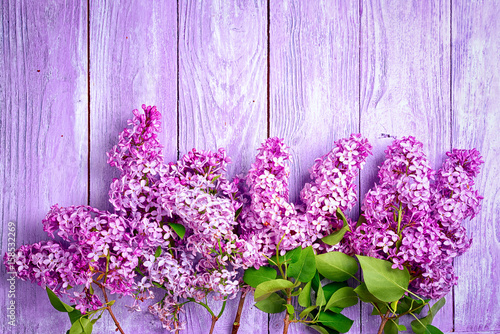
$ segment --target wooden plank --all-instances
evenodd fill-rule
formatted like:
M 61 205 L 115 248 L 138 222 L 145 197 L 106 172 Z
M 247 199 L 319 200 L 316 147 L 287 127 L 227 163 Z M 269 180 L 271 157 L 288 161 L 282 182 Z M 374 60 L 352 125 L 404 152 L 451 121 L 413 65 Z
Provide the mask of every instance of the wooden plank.
M 91 109 L 90 204 L 101 209 L 112 209 L 108 201 L 109 186 L 113 178 L 119 175 L 118 171 L 108 166 L 106 153 L 117 143 L 119 133 L 127 126 L 126 120 L 132 118 L 132 109 L 141 109 L 141 104 L 156 105 L 163 116 L 162 121 L 163 132 L 159 138 L 165 147 L 164 154 L 167 161 L 175 161 L 177 156 L 177 3 L 170 1 L 92 1 L 90 7 L 90 103 Z M 125 306 L 132 304 L 132 298 L 124 298 L 117 301 L 114 307 L 116 316 L 127 333 L 158 332 L 161 327 L 160 321 L 149 314 L 146 307 L 139 313 L 129 313 Z M 95 332 L 107 332 L 115 327 L 111 317 L 106 314 L 96 325 Z
M 443 160 L 445 151 L 450 150 L 450 63 L 450 4 L 449 0 L 424 2 L 412 1 L 390 1 L 364 0 L 361 6 L 361 57 L 360 100 L 361 108 L 360 119 L 361 133 L 367 136 L 374 147 L 374 156 L 370 159 L 361 175 L 362 195 L 375 183 L 378 169 L 385 157 L 383 150 L 392 143 L 392 138 L 384 138 L 384 134 L 400 137 L 412 135 L 423 142 L 425 151 L 433 167 L 439 166 Z M 443 331 L 451 330 L 453 323 L 452 316 L 453 312 L 452 303 L 447 303 L 436 318 L 435 323 Z M 378 327 L 380 318 L 368 316 L 372 308 L 364 306 L 363 310 L 362 329 L 364 333 L 372 332 Z
M 469 251 L 455 261 L 456 270 L 459 277 L 458 285 L 455 289 L 455 330 L 473 332 L 489 331 L 496 332 L 500 329 L 500 287 L 497 282 L 500 265 L 500 242 L 498 224 L 500 180 L 498 176 L 500 161 L 500 140 L 498 136 L 500 128 L 500 24 L 498 20 L 500 16 L 500 3 L 496 1 L 471 2 L 467 1 L 453 1 L 452 14 L 452 111 L 452 143 L 454 148 L 469 148 L 476 147 L 481 153 L 485 163 L 475 185 L 484 198 L 480 215 L 464 225 L 473 237 L 473 242 Z
M 91 193 L 90 204 L 103 209 L 111 209 L 108 199 L 109 186 L 113 178 L 119 175 L 114 169 L 108 166 L 106 153 L 117 143 L 119 133 L 127 126 L 126 120 L 132 118 L 132 109 L 141 109 L 142 104 L 155 105 L 162 114 L 163 133 L 159 137 L 165 147 L 164 152 L 167 161 L 175 161 L 177 156 L 177 4 L 171 1 L 92 1 L 90 8 L 91 12 L 90 45 L 91 143 L 91 180 L 90 185 Z
M 1 253 L 6 254 L 8 241 L 7 226 L 9 221 L 16 222 L 16 247 L 48 238 L 40 223 L 52 205 L 57 203 L 61 205 L 86 204 L 87 200 L 87 84 L 86 3 L 69 5 L 60 2 L 42 1 L 4 1 L 0 7 L 0 56 L 0 180 L 2 191 L 0 198 L 1 242 Z M 10 275 L 3 274 L 0 283 L 1 322 L 0 333 L 35 333 L 64 332 L 68 328 L 67 316 L 54 310 L 50 305 L 45 290 L 34 284 L 17 280 L 15 286 L 15 298 L 8 298 L 6 291 L 11 287 L 6 280 Z M 15 301 L 15 328 L 7 324 L 6 307 L 11 300 Z
M 266 136 L 266 86 L 267 14 L 265 1 L 243 1 L 233 2 L 212 0 L 214 1 L 179 1 L 179 7 L 179 147 L 181 155 L 186 153 L 193 148 L 214 150 L 221 147 L 226 149 L 233 162 L 229 167 L 229 176 L 246 172 L 255 158 L 256 150 Z M 210 324 L 210 315 L 197 305 L 188 305 L 186 315 L 189 324 L 188 333 L 206 333 Z M 245 308 L 241 322 L 254 325 L 240 329 L 240 333 L 267 333 L 267 315 L 257 310 Z M 238 299 L 229 301 L 223 316 L 216 324 L 216 333 L 226 333 L 230 331 L 238 303 Z M 212 304 L 217 310 L 220 304 Z
M 293 156 L 290 183 L 290 197 L 293 202 L 298 200 L 300 191 L 310 179 L 308 170 L 314 163 L 315 159 L 327 153 L 332 149 L 334 141 L 358 132 L 359 92 L 359 13 L 358 2 L 334 1 L 296 1 L 270 2 L 270 135 L 284 138 Z M 345 315 L 356 321 L 349 333 L 359 332 L 359 321 L 360 307 L 357 305 L 345 311 Z M 275 334 L 283 330 L 283 314 L 270 316 L 270 331 Z M 317 333 L 300 324 L 291 324 L 288 333 Z

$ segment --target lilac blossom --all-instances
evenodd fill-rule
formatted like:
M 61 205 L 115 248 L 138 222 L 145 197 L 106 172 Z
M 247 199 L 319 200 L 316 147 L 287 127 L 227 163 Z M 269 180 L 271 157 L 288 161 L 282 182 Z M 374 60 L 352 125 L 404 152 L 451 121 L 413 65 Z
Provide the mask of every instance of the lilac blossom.
M 149 310 L 159 317 L 164 327 L 173 331 L 184 326 L 177 317 L 186 299 L 201 302 L 210 292 L 218 299 L 233 298 L 239 290 L 241 271 L 256 263 L 256 246 L 239 237 L 235 232 L 236 220 L 242 205 L 239 198 L 238 179 L 231 181 L 226 177 L 226 167 L 230 161 L 223 148 L 216 152 L 192 150 L 176 163 L 165 164 L 158 136 L 161 126 L 161 116 L 155 107 L 143 107 L 143 111 L 135 110 L 133 119 L 119 136 L 119 141 L 108 154 L 108 163 L 120 170 L 120 176 L 112 182 L 109 194 L 115 213 L 104 212 L 88 206 L 75 206 L 63 208 L 54 205 L 43 222 L 44 230 L 53 238 L 60 238 L 70 243 L 68 249 L 53 241 L 22 246 L 13 256 L 6 256 L 6 266 L 21 278 L 34 280 L 43 286 L 50 286 L 58 295 L 67 295 L 83 313 L 102 307 L 103 303 L 90 287 L 97 282 L 112 293 L 136 297 L 130 310 L 140 310 L 142 300 L 153 298 L 156 287 L 161 287 L 165 297 L 158 303 L 150 306 Z
M 366 222 L 358 226 L 352 225 L 353 233 L 348 232 L 342 244 L 343 250 L 349 254 L 360 254 L 393 261 L 393 268 L 408 269 L 412 277 L 410 290 L 426 298 L 439 298 L 446 294 L 457 281 L 451 261 L 470 247 L 470 242 L 461 223 L 465 218 L 471 218 L 477 214 L 482 197 L 473 188 L 474 178 L 479 172 L 479 167 L 482 161 L 477 150 L 453 150 L 448 156 L 441 169 L 436 173 L 430 168 L 429 163 L 423 151 L 423 145 L 413 137 L 406 137 L 396 141 L 385 151 L 386 159 L 379 171 L 379 182 L 367 193 L 362 206 Z
M 360 135 L 352 135 L 335 143 L 335 147 L 327 154 L 317 159 L 311 170 L 312 182 L 306 184 L 300 195 L 303 203 L 296 205 L 289 203 L 288 179 L 290 172 L 288 162 L 291 158 L 286 145 L 279 138 L 269 138 L 261 147 L 255 161 L 247 175 L 245 195 L 248 200 L 242 211 L 240 223 L 243 238 L 256 247 L 259 252 L 267 257 L 273 255 L 279 241 L 281 253 L 299 247 L 305 247 L 312 245 L 319 250 L 323 250 L 328 246 L 317 240 L 342 227 L 343 223 L 337 216 L 337 210 L 350 210 L 356 202 L 356 194 L 355 187 L 358 170 L 362 168 L 367 157 L 370 153 L 371 147 L 367 140 Z M 258 266 L 266 263 L 263 255 Z

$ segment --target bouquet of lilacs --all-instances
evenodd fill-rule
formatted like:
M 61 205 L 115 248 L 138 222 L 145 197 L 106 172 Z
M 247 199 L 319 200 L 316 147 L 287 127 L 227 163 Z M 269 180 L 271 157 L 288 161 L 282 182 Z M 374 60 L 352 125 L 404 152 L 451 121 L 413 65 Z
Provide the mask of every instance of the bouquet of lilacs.
M 263 254 L 269 263 L 262 263 L 263 267 L 246 269 L 244 281 L 255 288 L 256 306 L 267 313 L 281 312 L 286 309 L 284 334 L 290 322 L 302 322 L 322 333 L 334 330 L 345 333 L 351 325 L 340 313 L 343 308 L 355 304 L 358 299 L 374 305 L 374 313 L 382 317 L 379 332 L 394 333 L 407 328 L 399 324 L 399 317 L 409 314 L 416 318 L 411 325 L 414 333 L 441 333 L 431 324 L 436 312 L 445 304 L 444 297 L 430 307 L 429 300 L 443 297 L 457 281 L 452 264 L 453 258 L 462 254 L 470 247 L 471 240 L 467 236 L 461 222 L 477 215 L 482 197 L 472 188 L 482 160 L 477 150 L 453 150 L 437 174 L 431 169 L 423 151 L 423 145 L 411 136 L 397 140 L 386 150 L 386 160 L 379 170 L 380 182 L 366 194 L 362 208 L 363 212 L 356 223 L 344 217 L 343 211 L 352 206 L 356 197 L 352 184 L 357 174 L 346 172 L 346 167 L 360 167 L 368 152 L 369 144 L 355 136 L 337 142 L 333 151 L 317 161 L 311 170 L 312 183 L 305 186 L 301 193 L 302 204 L 294 206 L 281 199 L 288 194 L 286 179 L 289 170 L 269 167 L 274 162 L 281 162 L 280 155 L 274 157 L 273 152 L 282 152 L 272 148 L 285 146 L 276 139 L 267 140 L 281 144 L 263 146 L 248 177 L 252 202 L 246 223 L 255 225 L 246 229 L 252 237 L 269 226 L 272 230 L 263 234 L 274 236 L 271 240 L 260 237 Z M 317 230 L 317 234 L 310 233 L 309 225 L 316 226 L 318 218 L 331 222 Z M 291 301 L 292 296 L 297 296 L 299 305 L 304 308 L 297 317 Z M 344 283 L 349 277 L 359 282 L 355 290 Z M 357 258 L 363 273 L 363 282 L 356 277 L 358 265 L 353 256 Z M 275 197 L 288 206 L 280 211 L 274 201 Z M 430 309 L 425 317 L 416 317 L 428 304 Z M 323 277 L 333 282 L 322 286 Z M 333 176 L 333 182 L 327 180 L 323 175 Z M 346 182 L 342 183 L 344 173 L 349 175 Z M 262 161 L 264 166 L 261 171 L 256 168 Z M 333 185 L 322 191 L 321 185 Z M 299 229 L 293 222 L 297 220 L 301 222 Z M 281 185 L 276 183 L 276 179 L 283 180 Z M 306 214 L 305 219 L 295 217 Z M 275 256 L 271 257 L 275 243 Z
M 56 235 L 66 242 L 50 241 L 21 246 L 14 254 L 6 254 L 5 261 L 7 269 L 22 279 L 29 279 L 47 288 L 51 302 L 55 308 L 69 314 L 73 331 L 89 332 L 104 310 L 109 311 L 118 329 L 123 332 L 111 309 L 113 302 L 108 299 L 108 293 L 135 296 L 131 310 L 140 310 L 140 302 L 154 297 L 153 288 L 163 289 L 163 297 L 159 302 L 149 306 L 149 311 L 158 316 L 164 327 L 170 330 L 182 329 L 184 325 L 179 319 L 179 312 L 185 303 L 194 302 L 206 308 L 212 316 L 212 331 L 224 308 L 227 298 L 233 298 L 239 290 L 240 279 L 237 272 L 255 264 L 254 247 L 233 232 L 242 205 L 238 197 L 237 178 L 232 183 L 225 177 L 226 165 L 230 160 L 223 149 L 213 153 L 193 150 L 176 163 L 164 164 L 162 147 L 157 138 L 161 125 L 161 116 L 155 107 L 143 106 L 144 112 L 135 110 L 133 119 L 128 122 L 130 127 L 120 134 L 118 144 L 110 151 L 108 163 L 120 170 L 121 176 L 113 181 L 109 195 L 115 212 L 104 212 L 88 206 L 53 207 L 43 221 L 44 229 L 53 239 Z M 224 301 L 220 312 L 217 316 L 207 305 L 206 298 L 212 291 L 215 298 Z M 65 304 L 58 298 L 67 295 L 73 306 Z M 96 293 L 95 287 L 102 291 L 102 296 Z
M 471 246 L 471 240 L 466 234 L 465 228 L 461 225 L 462 221 L 477 215 L 482 198 L 474 188 L 474 179 L 479 172 L 479 167 L 483 162 L 477 149 L 461 150 L 455 149 L 447 153 L 448 157 L 437 173 L 432 170 L 423 151 L 423 144 L 412 137 L 406 137 L 393 142 L 386 151 L 386 159 L 378 172 L 379 182 L 366 194 L 362 207 L 363 213 L 358 224 L 351 226 L 353 232 L 347 232 L 342 244 L 342 251 L 350 255 L 358 254 L 362 268 L 369 266 L 368 262 L 377 263 L 372 258 L 388 260 L 391 268 L 399 271 L 401 277 L 406 273 L 409 277 L 409 284 L 402 280 L 408 286 L 403 299 L 399 301 L 392 297 L 380 298 L 376 301 L 367 297 L 366 301 L 371 302 L 382 319 L 381 330 L 386 323 L 391 327 L 399 327 L 397 321 L 400 315 L 422 310 L 423 304 L 421 298 L 438 299 L 446 295 L 457 282 L 452 263 L 454 258 L 464 253 Z M 429 324 L 435 313 L 444 303 L 444 298 L 431 308 L 428 319 L 414 321 L 412 325 L 414 332 L 424 332 L 433 326 Z M 365 270 L 365 279 L 369 289 L 369 278 Z M 391 306 L 384 305 L 383 301 L 395 303 Z M 416 306 L 408 308 L 408 303 Z M 412 300 L 409 296 L 418 298 Z
M 194 302 L 205 308 L 212 316 L 211 334 L 225 307 L 227 299 L 235 297 L 245 283 L 232 333 L 237 332 L 245 294 L 253 290 L 257 307 L 267 313 L 285 312 L 284 334 L 291 323 L 300 322 L 322 333 L 347 332 L 354 322 L 340 313 L 360 301 L 372 304 L 381 321 L 379 332 L 393 333 L 406 328 L 398 323 L 400 316 L 409 314 L 415 317 L 411 327 L 415 333 L 441 333 L 430 324 L 435 314 L 444 303 L 443 298 L 430 307 L 429 300 L 443 297 L 458 280 L 453 271 L 452 260 L 466 251 L 471 242 L 460 222 L 477 215 L 481 198 L 473 188 L 482 160 L 477 150 L 453 150 L 437 173 L 430 168 L 421 143 L 412 137 L 396 140 L 386 151 L 386 160 L 379 170 L 379 183 L 366 194 L 359 221 L 352 221 L 345 215 L 357 202 L 356 185 L 359 173 L 372 149 L 367 139 L 358 134 L 336 141 L 332 150 L 316 160 L 310 171 L 311 181 L 303 186 L 298 203 L 289 203 L 290 154 L 282 139 L 268 138 L 259 149 L 255 162 L 244 179 L 228 179 L 225 168 L 230 161 L 223 148 L 213 152 L 192 150 L 178 161 L 165 164 L 158 136 L 161 116 L 155 107 L 143 107 L 143 111 L 134 110 L 134 117 L 120 135 L 118 143 L 108 154 L 108 163 L 120 171 L 120 176 L 112 182 L 109 197 L 115 211 L 107 212 L 88 206 L 52 207 L 43 222 L 44 229 L 53 240 L 24 245 L 4 258 L 8 271 L 16 273 L 19 278 L 33 281 L 46 288 L 51 304 L 59 311 L 68 313 L 71 323 L 71 333 L 88 333 L 105 311 L 109 312 L 119 331 L 124 333 L 113 312 L 111 295 L 135 297 L 131 310 L 140 311 L 143 302 L 160 294 L 161 299 L 148 307 L 167 330 L 176 331 L 186 327 L 179 316 L 185 303 Z M 223 302 L 217 315 L 207 304 L 208 294 Z M 424 317 L 416 317 L 427 304 L 430 312 Z M 359 282 L 356 287 L 345 282 L 349 279 Z M 358 262 L 364 278 L 359 281 Z M 67 298 L 72 305 L 65 304 L 60 297 Z M 302 309 L 295 309 L 294 297 Z
M 340 314 L 341 310 L 358 302 L 353 288 L 347 286 L 344 281 L 357 271 L 357 265 L 353 259 L 343 254 L 335 254 L 327 252 L 339 248 L 337 244 L 350 228 L 349 220 L 344 213 L 356 204 L 356 187 L 358 171 L 362 168 L 371 150 L 371 144 L 359 134 L 352 134 L 350 137 L 338 140 L 331 151 L 316 160 L 310 171 L 312 181 L 305 184 L 300 194 L 301 202 L 295 205 L 288 201 L 288 180 L 290 172 L 288 163 L 291 157 L 283 140 L 276 138 L 269 138 L 261 147 L 255 161 L 246 178 L 247 187 L 243 192 L 246 199 L 240 218 L 240 226 L 242 230 L 242 238 L 253 241 L 262 257 L 258 267 L 248 269 L 245 273 L 244 280 L 250 286 L 256 289 L 254 296 L 258 308 L 269 313 L 276 313 L 287 309 L 284 320 L 284 334 L 291 322 L 301 322 L 321 331 L 329 328 L 345 332 L 351 327 L 352 321 Z M 292 296 L 298 296 L 298 303 L 307 309 L 297 317 L 292 302 Z M 342 284 L 320 284 L 320 276 L 336 279 Z M 336 273 L 328 269 L 332 262 L 342 261 Z M 316 298 L 315 304 L 311 305 L 311 288 L 322 297 Z M 332 302 L 328 304 L 324 294 Z

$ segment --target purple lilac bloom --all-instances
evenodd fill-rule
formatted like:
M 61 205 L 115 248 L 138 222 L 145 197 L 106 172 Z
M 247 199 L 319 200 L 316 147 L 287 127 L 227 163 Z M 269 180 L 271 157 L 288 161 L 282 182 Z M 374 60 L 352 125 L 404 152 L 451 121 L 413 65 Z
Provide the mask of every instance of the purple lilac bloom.
M 337 218 L 337 209 L 344 211 L 352 208 L 356 201 L 355 181 L 357 177 L 358 170 L 362 168 L 371 148 L 367 140 L 360 135 L 353 135 L 348 138 L 337 141 L 332 151 L 317 160 L 311 169 L 311 176 L 313 182 L 306 184 L 301 193 L 301 199 L 303 203 L 296 206 L 288 201 L 288 180 L 290 172 L 288 164 L 290 157 L 288 149 L 281 139 L 275 138 L 269 138 L 261 147 L 255 161 L 246 178 L 247 187 L 246 192 L 247 201 L 242 211 L 240 224 L 243 238 L 253 245 L 264 255 L 268 257 L 274 254 L 277 245 L 281 239 L 280 249 L 282 253 L 300 246 L 305 247 L 312 245 L 319 250 L 324 250 L 327 246 L 317 240 L 342 227 L 342 221 Z M 259 265 L 263 265 L 266 259 L 262 256 Z
M 120 134 L 118 144 L 108 153 L 110 165 L 120 169 L 120 176 L 112 182 L 109 194 L 115 213 L 103 212 L 88 206 L 74 206 L 63 208 L 54 205 L 43 222 L 44 230 L 53 238 L 58 237 L 71 244 L 67 249 L 52 241 L 23 246 L 14 254 L 5 256 L 6 267 L 24 279 L 30 279 L 51 288 L 59 295 L 67 294 L 82 312 L 98 309 L 103 304 L 89 287 L 97 280 L 112 293 L 135 296 L 136 300 L 131 310 L 140 310 L 140 301 L 152 298 L 154 286 L 161 286 L 165 296 L 162 301 L 149 307 L 150 311 L 158 316 L 164 327 L 172 331 L 184 327 L 177 315 L 187 297 L 199 302 L 212 292 L 217 299 L 233 298 L 239 290 L 241 270 L 254 265 L 257 258 L 256 247 L 235 234 L 236 219 L 242 205 L 239 198 L 238 179 L 228 181 L 225 168 L 230 161 L 223 148 L 216 152 L 192 150 L 176 163 L 165 164 L 157 135 L 161 127 L 161 116 L 155 107 L 143 107 L 143 111 L 135 110 L 133 119 L 128 122 L 129 126 Z M 186 230 L 183 239 L 173 228 L 174 223 Z
M 423 145 L 413 137 L 398 139 L 385 151 L 386 159 L 379 171 L 379 182 L 367 193 L 362 208 L 366 222 L 357 227 L 352 224 L 353 232 L 348 232 L 342 245 L 345 252 L 351 254 L 360 254 L 393 261 L 393 268 L 408 269 L 412 277 L 410 289 L 424 298 L 439 298 L 446 294 L 457 281 L 452 264 L 453 258 L 461 254 L 470 247 L 470 242 L 461 223 L 466 218 L 470 218 L 478 213 L 481 197 L 472 188 L 482 160 L 476 150 L 453 150 L 437 174 L 431 169 L 423 150 Z

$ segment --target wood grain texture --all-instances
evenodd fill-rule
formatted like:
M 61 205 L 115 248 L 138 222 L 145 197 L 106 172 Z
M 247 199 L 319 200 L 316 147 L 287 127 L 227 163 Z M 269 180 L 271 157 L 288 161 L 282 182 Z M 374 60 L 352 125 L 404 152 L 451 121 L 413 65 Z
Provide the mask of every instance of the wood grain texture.
M 111 209 L 108 199 L 109 186 L 113 178 L 118 176 L 117 170 L 108 166 L 106 153 L 118 142 L 118 134 L 127 126 L 126 120 L 133 117 L 132 109 L 141 109 L 142 104 L 155 105 L 162 114 L 162 133 L 159 138 L 164 146 L 165 161 L 176 161 L 177 155 L 177 3 L 172 1 L 141 1 L 92 1 L 90 9 L 90 92 L 91 120 L 90 129 L 91 139 L 90 162 L 90 204 L 100 209 Z M 125 306 L 133 304 L 131 298 L 122 298 L 114 305 L 114 311 L 126 333 L 160 333 L 164 332 L 158 319 L 149 314 L 146 307 L 140 313 L 130 313 Z M 115 328 L 113 321 L 106 313 L 96 325 L 96 331 L 104 333 Z
M 2 192 L 0 197 L 1 215 L 1 255 L 7 251 L 7 225 L 10 220 L 17 223 L 16 247 L 48 238 L 40 223 L 52 205 L 86 204 L 87 199 L 87 100 L 86 89 L 87 85 L 86 6 L 75 3 L 71 5 L 49 1 L 2 1 L 0 17 L 0 111 L 0 180 Z M 68 317 L 53 311 L 49 304 L 46 292 L 37 285 L 16 280 L 16 298 L 9 300 L 6 292 L 9 287 L 6 279 L 10 277 L 2 264 L 0 279 L 0 320 L 0 333 L 48 333 L 52 331 L 63 332 L 62 320 Z M 11 300 L 15 300 L 16 310 L 16 327 L 7 326 L 6 307 Z
M 208 150 L 215 150 L 223 146 L 233 161 L 227 170 L 230 176 L 246 172 L 255 158 L 256 150 L 266 136 L 266 53 L 267 13 L 265 1 L 230 1 L 179 1 L 179 147 L 181 156 L 193 148 Z M 197 304 L 187 304 L 185 317 L 189 320 L 188 333 L 199 333 L 208 332 L 211 316 Z M 267 333 L 267 315 L 255 309 L 248 309 L 248 301 L 241 317 L 243 323 L 251 322 L 259 325 L 244 329 L 257 333 Z M 218 320 L 215 329 L 217 333 L 230 333 L 239 299 L 229 301 L 222 318 Z M 221 303 L 212 303 L 215 309 L 219 309 Z
M 90 182 L 91 195 L 90 204 L 103 209 L 111 209 L 108 199 L 109 185 L 114 177 L 118 176 L 117 172 L 106 164 L 107 158 L 106 154 L 117 142 L 119 132 L 127 126 L 126 120 L 132 118 L 132 109 L 141 109 L 142 104 L 155 105 L 162 114 L 163 133 L 159 137 L 165 147 L 164 152 L 166 161 L 176 161 L 177 155 L 177 4 L 171 1 L 102 1 L 91 1 L 90 14 L 90 60 L 91 148 L 90 165 L 91 169 Z
M 452 125 L 453 148 L 470 148 L 475 147 L 481 152 L 485 163 L 475 185 L 484 198 L 480 215 L 466 224 L 466 228 L 473 237 L 473 242 L 470 250 L 454 262 L 459 281 L 455 289 L 455 331 L 482 332 L 500 330 L 500 288 L 498 281 L 500 262 L 500 233 L 498 219 L 500 212 L 500 180 L 498 176 L 500 169 L 500 42 L 500 3 L 496 1 L 453 1 L 452 14 L 452 108 L 453 112 Z
M 375 184 L 378 168 L 385 158 L 384 149 L 393 142 L 391 138 L 384 138 L 384 134 L 399 138 L 411 135 L 423 142 L 425 151 L 433 167 L 439 166 L 443 160 L 445 152 L 450 149 L 450 20 L 450 4 L 449 0 L 428 2 L 412 1 L 367 1 L 362 1 L 361 16 L 361 53 L 360 102 L 361 106 L 360 121 L 361 133 L 368 137 L 374 148 L 374 156 L 369 159 L 361 175 L 361 193 L 365 194 Z M 435 319 L 435 323 L 443 331 L 451 330 L 453 323 L 453 304 L 448 302 Z M 363 306 L 362 328 L 363 332 L 369 333 L 378 328 L 379 318 L 369 316 L 372 307 Z
M 270 136 L 284 138 L 292 155 L 290 186 L 290 198 L 294 203 L 298 200 L 300 191 L 310 179 L 308 170 L 314 163 L 315 159 L 327 153 L 332 149 L 334 141 L 358 132 L 359 89 L 359 10 L 357 2 L 333 1 L 294 1 L 270 2 Z M 270 329 L 272 333 L 282 332 L 284 314 L 270 316 Z M 316 333 L 301 324 L 292 324 L 289 329 L 289 333 Z M 359 319 L 360 309 L 358 304 L 343 313 L 354 320 Z M 360 332 L 357 320 L 350 332 Z

